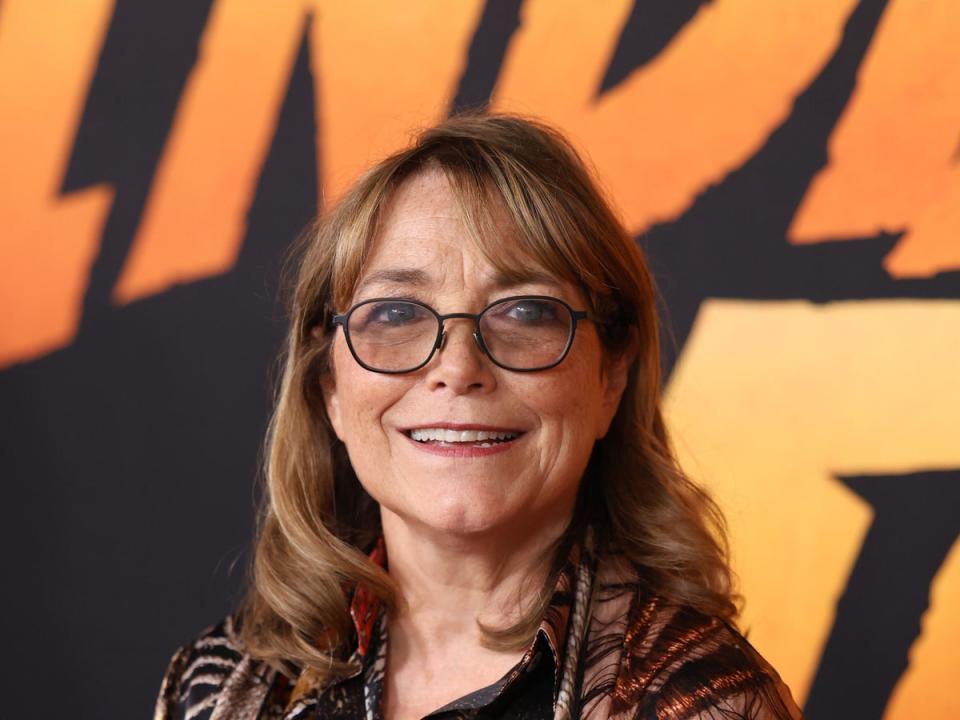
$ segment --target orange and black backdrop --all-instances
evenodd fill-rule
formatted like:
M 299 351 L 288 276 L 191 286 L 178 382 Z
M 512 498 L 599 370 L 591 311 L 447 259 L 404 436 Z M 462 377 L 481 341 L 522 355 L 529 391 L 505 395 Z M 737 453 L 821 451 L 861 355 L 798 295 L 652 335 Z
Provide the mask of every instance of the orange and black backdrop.
M 656 269 L 675 343 L 667 353 L 667 410 L 684 466 L 717 494 L 728 514 L 751 640 L 781 671 L 812 719 L 960 717 L 960 545 L 960 31 L 960 4 L 953 0 L 408 0 L 397 2 L 362 0 L 0 0 L 0 395 L 2 402 L 5 717 L 131 717 L 148 715 L 163 666 L 175 646 L 225 614 L 237 599 L 251 533 L 257 452 L 269 406 L 271 365 L 284 329 L 276 278 L 282 253 L 305 223 L 371 160 L 407 142 L 411 128 L 479 104 L 539 115 L 566 130 L 591 161 Z

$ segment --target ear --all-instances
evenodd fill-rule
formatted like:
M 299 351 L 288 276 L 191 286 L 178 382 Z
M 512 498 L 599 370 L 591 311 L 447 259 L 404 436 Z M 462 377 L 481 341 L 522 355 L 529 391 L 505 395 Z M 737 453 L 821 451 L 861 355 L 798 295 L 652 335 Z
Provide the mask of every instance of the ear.
M 329 352 L 327 371 L 319 378 L 326 414 L 329 421 L 337 437 L 342 440 L 342 419 L 337 391 L 333 362 L 334 348 L 332 343 Z M 312 328 L 310 332 L 317 342 L 322 341 L 322 336 L 324 332 L 322 327 L 318 326 Z
M 606 435 L 619 407 L 622 397 L 629 380 L 630 369 L 635 361 L 637 354 L 636 334 L 631 331 L 631 337 L 626 348 L 615 356 L 606 356 L 603 364 L 601 381 L 602 385 L 602 422 L 597 437 L 599 439 Z
M 342 426 L 342 420 L 339 402 L 335 380 L 332 372 L 327 372 L 320 380 L 326 413 L 330 423 L 335 433 L 340 440 L 343 441 Z

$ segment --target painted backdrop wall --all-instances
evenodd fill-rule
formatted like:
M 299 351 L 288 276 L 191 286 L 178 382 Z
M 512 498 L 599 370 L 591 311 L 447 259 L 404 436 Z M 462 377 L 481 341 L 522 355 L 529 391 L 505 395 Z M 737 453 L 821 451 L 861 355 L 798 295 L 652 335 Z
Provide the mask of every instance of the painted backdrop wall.
M 174 648 L 226 613 L 239 596 L 252 524 L 256 465 L 284 317 L 276 300 L 279 259 L 300 228 L 370 161 L 405 143 L 411 130 L 463 107 L 482 105 L 540 115 L 566 130 L 593 164 L 655 268 L 668 308 L 668 412 L 685 467 L 715 492 L 729 515 L 750 638 L 783 673 L 812 718 L 946 718 L 960 715 L 955 683 L 960 660 L 960 432 L 960 5 L 952 0 L 460 0 L 353 1 L 256 0 L 4 0 L 0 5 L 0 384 L 2 429 L 5 676 L 12 681 L 2 714 L 14 717 L 125 717 L 148 716 L 162 671 Z

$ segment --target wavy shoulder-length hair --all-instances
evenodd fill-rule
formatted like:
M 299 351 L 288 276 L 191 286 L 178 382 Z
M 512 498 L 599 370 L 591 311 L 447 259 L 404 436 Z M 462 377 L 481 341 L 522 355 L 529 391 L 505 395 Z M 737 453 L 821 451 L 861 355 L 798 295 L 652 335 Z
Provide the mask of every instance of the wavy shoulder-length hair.
M 420 172 L 439 171 L 447 177 L 476 247 L 492 265 L 510 277 L 532 265 L 582 289 L 609 357 L 628 352 L 632 357 L 627 386 L 608 434 L 595 445 L 580 492 L 573 527 L 591 523 L 600 553 L 616 554 L 633 564 L 651 592 L 729 621 L 736 615 L 722 517 L 712 500 L 680 471 L 661 414 L 661 374 L 655 287 L 642 252 L 617 217 L 572 145 L 557 131 L 537 121 L 510 115 L 479 114 L 454 117 L 421 132 L 410 147 L 386 158 L 363 175 L 306 232 L 297 247 L 284 368 L 264 450 L 265 491 L 248 595 L 241 614 L 243 639 L 251 653 L 287 673 L 306 668 L 327 677 L 348 671 L 346 656 L 353 630 L 349 612 L 350 593 L 361 584 L 394 609 L 398 595 L 387 573 L 370 561 L 366 552 L 380 533 L 379 509 L 360 484 L 326 415 L 321 386 L 329 380 L 333 314 L 349 307 L 388 200 L 406 179 Z M 545 608 L 541 601 L 515 627 L 488 631 L 491 644 L 517 646 L 529 640 Z M 557 541 L 551 565 L 556 572 L 565 543 Z

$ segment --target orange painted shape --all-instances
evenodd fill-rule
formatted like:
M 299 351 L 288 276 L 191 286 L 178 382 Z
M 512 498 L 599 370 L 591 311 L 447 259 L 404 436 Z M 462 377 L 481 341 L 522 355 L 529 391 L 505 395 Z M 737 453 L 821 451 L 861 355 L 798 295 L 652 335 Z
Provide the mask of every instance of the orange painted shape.
M 884 260 L 884 266 L 891 275 L 899 277 L 928 277 L 945 270 L 960 270 L 960 168 L 956 168 L 946 176 L 941 192 L 933 194 L 930 201 L 917 212 L 906 233 Z
M 268 4 L 251 0 L 217 0 L 202 39 L 199 59 L 191 74 L 152 185 L 141 223 L 113 295 L 116 302 L 125 303 L 165 289 L 175 283 L 191 281 L 227 271 L 236 261 L 256 183 L 271 142 L 307 15 L 307 5 L 299 0 L 276 0 Z
M 415 129 L 442 120 L 453 98 L 483 5 L 480 1 L 411 0 L 401 3 L 385 3 L 375 0 L 322 3 L 317 23 L 313 25 L 314 73 L 318 77 L 317 108 L 319 136 L 317 145 L 322 157 L 322 185 L 327 203 L 333 201 L 365 168 L 382 157 L 408 144 Z
M 97 251 L 102 227 L 114 195 L 105 184 L 60 196 L 59 191 L 90 84 L 113 9 L 113 0 L 50 0 L 40 3 L 30 0 L 5 0 L 0 6 L 0 284 L 0 366 L 29 359 L 69 343 L 76 331 L 89 270 Z
M 795 244 L 869 236 L 885 231 L 907 233 L 886 263 L 887 270 L 897 276 L 929 276 L 944 270 L 960 268 L 960 215 L 957 211 L 960 183 L 957 161 L 960 122 L 960 5 L 950 0 L 934 0 L 922 3 L 895 0 L 888 8 L 862 68 L 855 93 L 831 139 L 829 149 L 830 163 L 813 182 L 794 220 L 789 236 Z
M 573 0 L 529 0 L 524 5 L 523 25 L 510 45 L 495 96 L 495 108 L 539 114 L 565 129 L 592 160 L 632 231 L 639 232 L 655 222 L 681 214 L 699 193 L 747 160 L 790 113 L 795 96 L 813 80 L 840 41 L 843 25 L 856 0 L 729 0 L 704 6 L 661 54 L 597 101 L 595 94 L 632 3 L 621 0 L 586 4 Z
M 960 356 L 960 302 L 904 300 L 841 302 L 819 305 L 804 301 L 764 302 L 709 300 L 704 304 L 669 383 L 665 408 L 683 467 L 713 491 L 729 522 L 734 563 L 746 602 L 743 625 L 750 629 L 751 642 L 774 664 L 800 701 L 806 699 L 834 619 L 836 604 L 845 587 L 872 517 L 871 506 L 836 480 L 837 476 L 906 474 L 920 470 L 960 467 L 960 445 L 957 441 L 960 392 L 955 359 Z M 960 598 L 956 552 L 933 587 L 932 608 L 924 619 L 924 632 L 911 653 L 911 667 L 886 720 L 957 717 L 958 701 L 949 684 L 960 664 L 960 624 L 956 611 Z
M 323 192 L 333 196 L 372 159 L 406 143 L 411 126 L 436 121 L 449 102 L 481 6 L 477 0 L 452 5 L 435 0 L 421 0 L 398 5 L 369 2 L 350 3 L 291 0 L 266 4 L 245 0 L 218 0 L 204 35 L 201 57 L 189 80 L 126 265 L 113 293 L 117 302 L 127 302 L 177 284 L 228 271 L 236 261 L 256 183 L 272 139 L 307 13 L 313 10 L 312 53 L 315 77 Z

